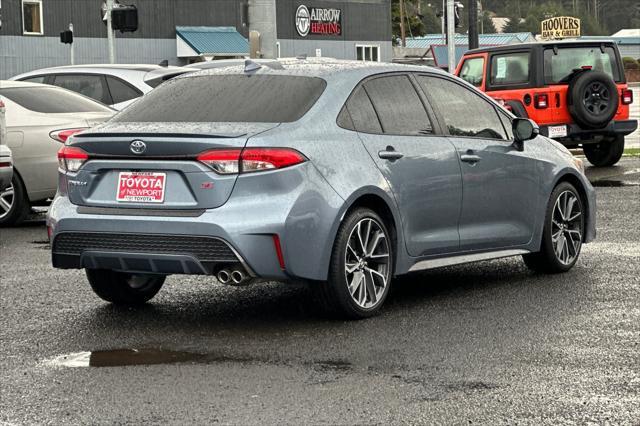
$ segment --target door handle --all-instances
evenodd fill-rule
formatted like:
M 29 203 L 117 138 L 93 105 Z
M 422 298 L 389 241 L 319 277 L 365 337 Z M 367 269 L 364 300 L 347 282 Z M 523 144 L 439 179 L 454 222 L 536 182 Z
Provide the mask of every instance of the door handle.
M 460 156 L 461 161 L 468 163 L 474 164 L 480 161 L 481 159 L 482 158 L 477 155 L 469 154 L 464 154 Z
M 386 150 L 382 150 L 378 152 L 378 154 L 379 158 L 388 160 L 393 161 L 401 158 L 404 156 L 401 152 L 395 151 L 395 150 L 392 146 L 388 146 L 387 145 Z

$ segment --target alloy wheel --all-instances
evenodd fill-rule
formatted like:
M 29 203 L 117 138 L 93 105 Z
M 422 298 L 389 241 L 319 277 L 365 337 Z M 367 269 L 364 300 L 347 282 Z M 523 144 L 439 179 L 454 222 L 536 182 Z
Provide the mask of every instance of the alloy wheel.
M 8 215 L 13 205 L 15 197 L 15 194 L 13 186 L 10 186 L 4 190 L 0 192 L 0 219 Z
M 558 196 L 553 209 L 551 228 L 553 248 L 557 259 L 564 265 L 570 265 L 576 259 L 579 254 L 582 242 L 582 227 L 583 221 L 581 204 L 577 196 L 571 191 L 564 191 Z
M 588 111 L 597 116 L 607 109 L 610 101 L 610 96 L 609 89 L 603 84 L 596 81 L 589 85 L 585 90 L 583 102 Z
M 345 275 L 349 293 L 353 301 L 359 306 L 366 309 L 376 306 L 381 299 L 389 282 L 391 262 L 389 239 L 380 223 L 371 218 L 364 218 L 358 222 L 352 230 L 349 237 L 345 257 Z

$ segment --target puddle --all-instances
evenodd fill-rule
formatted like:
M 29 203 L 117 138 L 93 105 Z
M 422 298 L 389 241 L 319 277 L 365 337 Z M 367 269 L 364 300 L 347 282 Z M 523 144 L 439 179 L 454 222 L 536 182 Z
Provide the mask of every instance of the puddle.
M 187 352 L 156 349 L 117 349 L 74 353 L 58 356 L 44 363 L 54 367 L 107 367 L 162 364 L 194 362 L 206 362 L 211 360 L 204 354 Z
M 640 182 L 632 182 L 616 180 L 611 180 L 604 179 L 600 180 L 596 180 L 592 182 L 592 186 L 597 187 L 615 187 L 636 186 L 640 186 Z

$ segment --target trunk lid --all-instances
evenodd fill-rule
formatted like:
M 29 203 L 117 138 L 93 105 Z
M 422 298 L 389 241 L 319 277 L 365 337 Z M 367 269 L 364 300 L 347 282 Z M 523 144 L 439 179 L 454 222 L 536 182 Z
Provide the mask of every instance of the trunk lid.
M 77 136 L 71 145 L 87 152 L 90 158 L 75 175 L 68 178 L 68 192 L 71 202 L 77 205 L 93 207 L 153 209 L 209 209 L 221 206 L 228 200 L 238 175 L 219 175 L 204 164 L 196 160 L 197 155 L 205 151 L 216 149 L 234 149 L 243 148 L 249 138 L 277 126 L 273 123 L 110 123 Z M 162 177 L 164 192 L 161 201 L 118 200 L 123 178 L 130 177 L 131 173 L 141 175 L 146 173 Z M 145 145 L 142 153 L 134 153 L 131 146 L 133 141 L 140 141 Z

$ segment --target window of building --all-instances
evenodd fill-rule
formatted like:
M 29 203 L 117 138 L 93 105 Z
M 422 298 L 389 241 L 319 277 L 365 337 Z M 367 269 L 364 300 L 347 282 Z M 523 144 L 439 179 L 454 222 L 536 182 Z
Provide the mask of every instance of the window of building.
M 406 75 L 396 75 L 392 76 L 376 78 L 367 81 L 363 86 L 370 97 L 381 124 L 384 133 L 396 135 L 422 135 L 432 133 L 432 126 L 425 109 L 412 83 Z
M 29 35 L 43 35 L 43 29 L 42 0 L 22 0 L 23 33 Z
M 435 77 L 417 76 L 418 82 L 429 96 L 430 101 L 440 113 L 444 120 L 450 134 L 456 136 L 476 137 L 486 139 L 498 139 L 503 140 L 507 139 L 504 128 L 495 108 L 490 102 L 468 88 L 449 80 Z
M 378 45 L 356 45 L 356 59 L 362 61 L 369 61 L 380 62 L 380 57 L 379 52 L 380 46 Z

